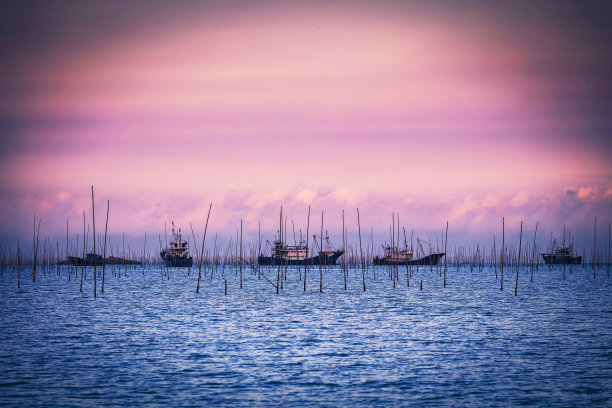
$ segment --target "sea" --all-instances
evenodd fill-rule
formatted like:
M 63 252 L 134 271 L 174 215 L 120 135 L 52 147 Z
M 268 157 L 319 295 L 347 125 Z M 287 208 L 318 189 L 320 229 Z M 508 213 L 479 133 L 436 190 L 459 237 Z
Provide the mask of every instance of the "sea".
M 304 267 L 289 267 L 281 279 L 277 268 L 229 265 L 203 268 L 197 294 L 198 268 L 163 268 L 158 265 L 105 268 L 103 294 L 100 269 L 94 298 L 93 267 L 86 268 L 81 290 L 81 268 L 60 267 L 36 269 L 36 281 L 32 282 L 32 266 L 20 267 L 18 288 L 16 266 L 3 267 L 0 278 L 0 406 L 139 406 L 318 407 L 465 406 L 612 407 L 612 282 L 606 266 L 581 265 L 570 268 L 525 265 L 518 267 L 505 265 L 502 291 L 500 266 L 450 265 L 441 267 L 399 268 L 396 273 L 384 266 L 350 267 L 346 274 L 341 266 L 308 268 L 304 291 Z

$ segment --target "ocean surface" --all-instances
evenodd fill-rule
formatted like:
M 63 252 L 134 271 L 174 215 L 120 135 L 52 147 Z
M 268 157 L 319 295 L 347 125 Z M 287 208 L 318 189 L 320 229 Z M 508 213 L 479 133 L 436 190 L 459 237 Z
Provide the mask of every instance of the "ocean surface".
M 0 277 L 0 405 L 17 406 L 297 406 L 487 406 L 612 406 L 612 281 L 603 265 L 594 278 L 591 266 L 567 268 L 564 281 L 561 267 L 540 266 L 532 281 L 528 266 L 519 271 L 518 296 L 514 296 L 516 268 L 504 268 L 504 291 L 492 265 L 481 269 L 448 265 L 446 289 L 438 270 L 427 267 L 414 268 L 408 289 L 405 269 L 401 267 L 395 289 L 386 267 L 368 268 L 365 294 L 360 271 L 349 270 L 346 291 L 340 266 L 323 270 L 323 293 L 319 293 L 319 267 L 309 268 L 306 293 L 296 267 L 290 267 L 280 293 L 264 278 L 259 279 L 247 265 L 243 271 L 243 289 L 236 268 L 225 266 L 203 276 L 196 294 L 197 269 L 169 269 L 169 278 L 159 266 L 122 270 L 120 276 L 107 267 L 104 293 L 93 299 L 93 268 L 89 268 L 81 293 L 80 278 L 68 280 L 67 267 L 43 272 L 39 267 L 33 284 L 31 267 L 21 271 L 21 289 L 17 288 L 17 271 L 8 266 Z M 277 269 L 268 267 L 263 274 L 276 284 Z

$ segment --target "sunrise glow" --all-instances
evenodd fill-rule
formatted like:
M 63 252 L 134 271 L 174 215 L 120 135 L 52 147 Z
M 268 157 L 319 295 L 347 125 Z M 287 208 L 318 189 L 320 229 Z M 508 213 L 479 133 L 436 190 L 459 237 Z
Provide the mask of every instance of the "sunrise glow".
M 134 236 L 163 228 L 164 222 L 201 223 L 209 202 L 216 203 L 211 223 L 219 231 L 234 230 L 239 219 L 247 219 L 251 234 L 259 221 L 271 232 L 281 204 L 302 224 L 307 205 L 330 214 L 329 227 L 339 227 L 341 211 L 362 207 L 370 226 L 384 233 L 391 212 L 401 213 L 408 227 L 435 232 L 449 219 L 457 234 L 488 236 L 498 227 L 500 216 L 545 222 L 550 231 L 567 222 L 577 230 L 594 216 L 609 217 L 612 204 L 609 106 L 610 79 L 599 66 L 610 62 L 598 26 L 572 20 L 571 9 L 558 9 L 549 21 L 541 9 L 526 4 L 479 10 L 473 4 L 390 2 L 298 2 L 285 4 L 232 2 L 153 6 L 145 11 L 132 3 L 117 8 L 98 6 L 99 17 L 79 6 L 69 13 L 50 4 L 40 8 L 55 17 L 40 22 L 35 12 L 5 45 L 11 56 L 0 81 L 8 96 L 2 103 L 2 229 L 4 237 L 29 234 L 32 212 L 44 219 L 46 235 L 62 234 L 66 218 L 77 222 L 82 210 L 88 209 L 89 186 L 95 185 L 101 200 L 111 199 L 114 232 L 125 231 Z

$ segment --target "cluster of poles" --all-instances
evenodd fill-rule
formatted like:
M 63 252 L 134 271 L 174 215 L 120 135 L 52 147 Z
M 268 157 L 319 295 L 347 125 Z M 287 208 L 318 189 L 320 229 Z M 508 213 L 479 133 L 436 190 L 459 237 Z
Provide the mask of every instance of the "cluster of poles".
M 320 259 L 316 264 L 291 265 L 287 262 L 279 262 L 271 268 L 258 265 L 257 258 L 262 252 L 261 227 L 259 223 L 257 243 L 244 246 L 243 241 L 243 222 L 224 249 L 219 245 L 216 233 L 212 247 L 206 248 L 206 239 L 212 206 L 212 202 L 208 210 L 202 242 L 198 250 L 193 227 L 190 223 L 196 258 L 197 278 L 196 293 L 199 293 L 202 279 L 220 274 L 224 277 L 227 270 L 239 275 L 239 288 L 243 289 L 243 275 L 246 271 L 274 287 L 277 294 L 285 288 L 289 270 L 295 270 L 296 276 L 306 292 L 309 273 L 319 272 L 319 291 L 323 293 L 323 275 L 340 268 L 343 275 L 343 284 L 346 291 L 350 270 L 361 278 L 363 291 L 367 291 L 366 276 L 376 278 L 376 273 L 386 273 L 394 288 L 399 284 L 401 274 L 406 273 L 406 286 L 410 288 L 410 280 L 414 272 L 418 273 L 419 265 L 404 263 L 388 264 L 381 268 L 369 261 L 377 254 L 371 229 L 364 249 L 359 209 L 356 209 L 357 217 L 358 245 L 353 246 L 348 243 L 348 229 L 345 225 L 345 214 L 342 210 L 342 246 L 344 253 L 338 264 L 328 265 Z M 68 280 L 79 279 L 81 292 L 89 268 L 93 285 L 94 299 L 98 294 L 98 280 L 100 280 L 100 293 L 104 293 L 107 268 L 113 277 L 127 276 L 129 271 L 150 271 L 159 269 L 162 277 L 170 279 L 171 271 L 157 254 L 153 255 L 147 250 L 146 237 L 141 251 L 125 247 L 125 234 L 122 235 L 122 252 L 117 244 L 114 249 L 108 234 L 108 224 L 110 204 L 107 200 L 104 235 L 97 238 L 101 246 L 96 246 L 96 231 L 94 190 L 92 185 L 92 237 L 93 255 L 100 249 L 101 255 L 100 262 L 93 262 L 93 266 L 75 265 L 62 259 L 68 259 L 69 254 L 80 254 L 85 261 L 89 242 L 89 227 L 83 210 L 83 224 L 82 247 L 78 234 L 74 242 L 70 241 L 68 220 L 66 226 L 66 245 L 62 250 L 57 240 L 53 246 L 50 239 L 45 238 L 40 249 L 40 222 L 34 214 L 34 229 L 32 247 L 24 252 L 19 239 L 15 253 L 10 251 L 6 246 L 0 247 L 0 272 L 3 276 L 7 268 L 16 269 L 18 289 L 21 285 L 21 269 L 31 268 L 31 280 L 36 283 L 36 273 L 61 275 L 64 270 Z M 505 219 L 502 218 L 501 249 L 495 236 L 490 246 L 480 245 L 465 247 L 454 246 L 452 253 L 448 254 L 448 221 L 440 236 L 440 244 L 436 243 L 437 251 L 444 249 L 444 264 L 420 265 L 443 279 L 443 288 L 447 285 L 446 276 L 448 268 L 467 266 L 480 272 L 487 266 L 493 266 L 496 280 L 500 274 L 500 291 L 504 289 L 504 272 L 516 272 L 514 295 L 518 294 L 519 271 L 527 269 L 531 280 L 540 267 L 540 248 L 537 244 L 538 222 L 535 227 L 532 242 L 523 236 L 523 221 L 521 221 L 518 247 L 513 243 L 507 245 L 505 241 Z M 585 263 L 592 270 L 594 279 L 604 263 L 608 278 L 610 274 L 610 223 L 608 223 L 608 239 L 598 252 L 597 233 L 597 219 L 595 217 L 593 251 L 589 254 L 583 249 L 583 260 L 590 256 L 590 263 Z M 406 229 L 400 226 L 399 215 L 393 213 L 389 233 L 391 248 L 399 248 L 401 242 L 408 249 Z M 279 241 L 284 246 L 289 242 L 288 235 L 287 219 L 281 206 L 279 220 Z M 123 260 L 133 259 L 127 262 L 106 264 L 107 250 L 112 256 L 121 254 Z M 323 250 L 324 212 L 321 212 L 320 237 L 316 245 Z M 307 219 L 306 248 L 310 248 L 309 241 L 311 212 L 309 206 Z M 571 273 L 576 266 L 562 264 L 562 277 L 566 279 L 566 268 Z M 298 246 L 293 219 L 291 223 L 294 244 Z M 566 233 L 564 225 L 562 246 L 565 246 Z M 162 248 L 161 234 L 158 236 L 160 253 Z M 227 295 L 227 279 L 224 279 L 224 291 Z M 552 232 L 549 251 L 553 252 Z M 186 275 L 190 277 L 192 267 L 188 267 Z M 310 255 L 314 257 L 314 241 Z M 427 255 L 421 246 L 422 255 Z M 422 291 L 423 280 L 419 284 Z

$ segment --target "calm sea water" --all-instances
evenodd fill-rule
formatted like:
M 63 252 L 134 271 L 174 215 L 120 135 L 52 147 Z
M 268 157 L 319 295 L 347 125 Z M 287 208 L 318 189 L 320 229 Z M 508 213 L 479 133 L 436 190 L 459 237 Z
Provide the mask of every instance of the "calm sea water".
M 199 295 L 195 293 L 197 273 L 171 268 L 170 279 L 162 276 L 159 267 L 131 270 L 117 278 L 107 269 L 105 291 L 94 300 L 91 267 L 81 293 L 78 280 L 68 280 L 66 269 L 45 275 L 39 270 L 36 283 L 31 282 L 31 269 L 21 272 L 21 289 L 17 289 L 16 272 L 8 268 L 0 278 L 0 405 L 117 406 L 150 405 L 171 406 L 214 405 L 227 406 L 515 406 L 612 406 L 612 283 L 603 266 L 594 280 L 589 266 L 568 272 L 564 281 L 561 269 L 540 268 L 532 283 L 527 269 L 521 269 L 517 298 L 514 294 L 515 269 L 505 271 L 504 292 L 492 266 L 481 270 L 449 266 L 446 289 L 442 287 L 442 278 L 428 267 L 414 272 L 408 289 L 403 269 L 395 290 L 383 266 L 378 269 L 375 280 L 370 270 L 364 294 L 360 273 L 350 270 L 346 292 L 339 267 L 324 271 L 323 293 L 319 293 L 319 269 L 310 270 L 305 293 L 296 268 L 290 268 L 285 286 L 278 296 L 273 286 L 245 269 L 242 290 L 233 268 L 202 279 Z M 267 269 L 265 274 L 276 282 L 276 269 Z M 226 278 L 228 295 L 223 295 Z

